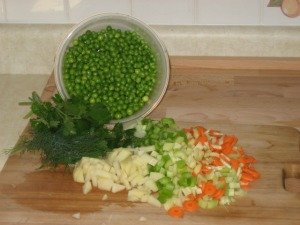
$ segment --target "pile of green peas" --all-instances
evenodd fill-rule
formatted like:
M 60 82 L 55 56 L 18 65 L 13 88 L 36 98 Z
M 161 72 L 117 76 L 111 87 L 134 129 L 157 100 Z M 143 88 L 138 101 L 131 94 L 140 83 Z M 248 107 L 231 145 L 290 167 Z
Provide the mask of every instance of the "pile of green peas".
M 101 103 L 105 104 L 114 119 L 119 119 L 127 117 L 138 111 L 147 103 L 155 85 L 157 77 L 157 61 L 154 53 L 149 44 L 135 31 L 123 31 L 108 26 L 98 32 L 89 30 L 72 41 L 64 56 L 63 65 L 63 76 L 65 87 L 70 97 L 75 96 L 90 104 Z

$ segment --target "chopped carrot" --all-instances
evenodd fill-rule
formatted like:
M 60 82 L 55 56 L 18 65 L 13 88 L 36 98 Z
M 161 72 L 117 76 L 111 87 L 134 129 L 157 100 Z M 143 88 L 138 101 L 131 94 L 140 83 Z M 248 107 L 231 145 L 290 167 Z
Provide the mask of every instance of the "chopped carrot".
M 183 130 L 187 133 L 193 134 L 193 128 L 184 128 Z
M 204 135 L 204 133 L 206 130 L 204 127 L 198 126 L 196 127 L 199 133 L 199 134 Z
M 210 136 L 218 137 L 216 138 L 222 137 L 222 133 L 221 135 L 220 131 L 214 130 L 210 130 L 209 133 Z
M 210 142 L 209 145 L 210 149 L 214 152 L 221 152 L 222 150 L 222 148 L 219 149 L 214 147 L 213 146 Z
M 168 210 L 168 215 L 169 215 L 175 218 L 182 218 L 184 214 L 184 210 L 183 208 L 178 206 L 175 206 L 171 208 Z
M 242 189 L 247 190 L 251 187 L 250 186 L 249 183 L 245 182 L 242 182 L 240 185 Z
M 241 157 L 240 161 L 245 164 L 254 163 L 256 162 L 256 160 L 253 156 L 245 155 L 242 157 Z
M 255 180 L 255 178 L 249 174 L 246 173 L 242 173 L 241 179 L 246 181 L 250 182 Z
M 187 198 L 190 200 L 196 200 L 197 199 L 195 195 L 191 194 L 187 195 Z
M 229 145 L 234 146 L 237 142 L 238 140 L 236 136 L 232 135 L 225 135 L 223 139 L 223 144 L 231 144 Z
M 214 183 L 209 182 L 205 183 L 205 184 L 203 188 L 203 193 L 205 193 L 207 195 L 211 196 L 215 194 L 217 190 L 215 186 L 212 184 Z
M 226 182 L 225 177 L 220 177 L 219 180 L 222 184 L 225 184 Z
M 222 152 L 225 154 L 229 154 L 233 151 L 232 146 L 233 145 L 226 143 L 228 144 L 223 144 L 222 147 Z
M 238 149 L 238 151 L 241 156 L 245 155 L 244 149 L 243 148 L 239 148 L 241 149 Z
M 260 177 L 260 173 L 257 172 L 254 168 L 244 167 L 243 170 L 243 172 L 248 174 L 252 176 L 253 178 L 258 179 Z
M 237 171 L 239 167 L 239 163 L 240 164 L 238 160 L 236 159 L 232 159 L 231 158 L 230 163 L 233 169 Z
M 205 174 L 209 173 L 211 170 L 205 165 L 204 164 L 201 168 L 201 172 Z
M 219 157 L 214 157 L 213 160 L 212 164 L 215 166 L 222 166 L 223 164 L 220 159 Z
M 198 211 L 196 210 L 200 207 L 199 206 L 195 200 L 188 200 L 184 202 L 183 205 L 184 210 L 185 210 L 189 212 L 193 212 Z
M 203 144 L 208 141 L 207 137 L 203 134 L 204 135 L 199 135 L 199 136 L 195 141 L 195 145 L 196 145 L 200 142 L 202 144 Z
M 203 193 L 196 195 L 196 200 L 202 199 L 205 195 L 206 194 Z
M 216 192 L 212 197 L 216 199 L 219 199 L 224 195 L 225 191 L 224 189 L 220 189 L 216 191 Z

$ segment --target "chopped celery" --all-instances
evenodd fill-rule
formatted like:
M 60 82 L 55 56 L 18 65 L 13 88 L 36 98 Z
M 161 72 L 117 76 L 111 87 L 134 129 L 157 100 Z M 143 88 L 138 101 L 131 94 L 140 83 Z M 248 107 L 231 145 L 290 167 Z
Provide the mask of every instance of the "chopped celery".
M 163 118 L 162 120 L 161 118 L 161 123 L 164 125 L 170 126 L 175 125 L 175 122 L 173 118 Z
M 208 206 L 208 202 L 203 199 L 200 199 L 198 202 L 199 206 L 203 209 L 206 209 Z
M 162 189 L 160 190 L 159 191 L 159 195 L 157 199 L 162 203 L 164 203 L 169 199 L 171 198 L 173 194 L 173 190 L 166 189 Z
M 178 160 L 176 163 L 177 169 L 182 169 L 186 167 L 186 164 L 184 160 Z
M 164 177 L 160 179 L 157 181 L 157 182 L 163 185 L 164 185 L 173 181 L 168 177 Z
M 164 142 L 163 149 L 165 151 L 171 151 L 173 149 L 174 145 L 174 143 L 172 143 L 166 142 L 165 144 Z
M 239 189 L 240 187 L 240 183 L 229 183 L 229 187 L 232 189 Z
M 213 199 L 207 202 L 207 209 L 211 209 L 215 208 L 218 204 L 218 200 Z

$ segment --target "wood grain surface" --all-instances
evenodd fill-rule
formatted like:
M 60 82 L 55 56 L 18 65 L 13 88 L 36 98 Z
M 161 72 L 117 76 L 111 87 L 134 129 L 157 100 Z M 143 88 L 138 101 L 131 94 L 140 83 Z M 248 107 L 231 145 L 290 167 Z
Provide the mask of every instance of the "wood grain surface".
M 300 221 L 300 190 L 293 187 L 285 187 L 285 173 L 290 172 L 292 166 L 300 165 L 299 134 L 294 128 L 270 126 L 207 124 L 203 126 L 217 128 L 229 134 L 236 134 L 239 138 L 239 144 L 245 147 L 246 151 L 258 159 L 256 167 L 262 174 L 262 178 L 253 184 L 251 189 L 246 197 L 240 198 L 232 206 L 224 207 L 218 207 L 212 210 L 201 210 L 196 213 L 186 215 L 181 221 L 168 217 L 163 209 L 153 207 L 144 203 L 134 203 L 126 202 L 126 192 L 113 194 L 95 189 L 87 195 L 82 194 L 82 184 L 73 182 L 71 174 L 67 171 L 59 171 L 37 170 L 40 164 L 39 155 L 28 154 L 12 156 L 0 175 L 0 224 L 15 224 L 19 223 L 30 224 L 121 224 L 203 224 L 207 225 L 228 224 L 232 225 L 237 224 L 283 224 L 298 225 Z M 72 215 L 79 212 L 82 214 L 80 220 L 73 219 Z M 182 122 L 180 126 L 189 126 L 199 124 Z M 102 196 L 106 193 L 110 198 L 106 201 L 101 201 Z M 147 221 L 139 222 L 140 217 L 145 217 Z M 295 170 L 292 178 L 298 180 Z
M 262 178 L 253 185 L 247 196 L 239 199 L 232 206 L 224 207 L 218 207 L 212 210 L 201 210 L 196 213 L 186 215 L 181 221 L 168 217 L 163 209 L 156 208 L 143 203 L 132 203 L 126 202 L 126 193 L 113 194 L 94 189 L 89 195 L 83 195 L 81 185 L 73 181 L 70 172 L 63 170 L 54 171 L 44 170 L 38 170 L 40 163 L 38 154 L 28 154 L 11 156 L 0 176 L 0 224 L 96 224 L 100 225 L 137 224 L 197 224 L 214 225 L 221 224 L 225 225 L 256 224 L 280 224 L 296 225 L 300 224 L 300 195 L 299 191 L 300 170 L 299 131 L 292 127 L 300 128 L 300 72 L 296 70 L 276 70 L 248 68 L 242 69 L 228 68 L 224 69 L 214 68 L 207 69 L 200 66 L 176 66 L 171 60 L 172 74 L 168 90 L 163 100 L 150 116 L 154 118 L 165 116 L 171 116 L 180 121 L 180 126 L 202 125 L 208 128 L 215 128 L 230 134 L 236 134 L 239 139 L 239 144 L 243 146 L 249 154 L 254 155 L 258 160 L 256 167 L 262 174 Z M 43 94 L 43 99 L 49 99 L 55 91 L 53 76 L 51 76 Z M 106 201 L 100 200 L 105 192 L 110 198 Z M 81 219 L 76 219 L 71 216 L 76 213 L 80 213 Z M 146 221 L 140 221 L 140 217 L 144 217 Z

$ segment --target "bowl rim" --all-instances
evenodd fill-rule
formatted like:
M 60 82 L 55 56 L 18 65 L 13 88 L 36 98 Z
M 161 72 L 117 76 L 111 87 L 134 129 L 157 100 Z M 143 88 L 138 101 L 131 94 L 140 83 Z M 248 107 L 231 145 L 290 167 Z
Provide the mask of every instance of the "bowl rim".
M 159 96 L 149 109 L 144 113 L 138 117 L 134 117 L 134 115 L 117 120 L 112 120 L 109 122 L 113 124 L 118 123 L 129 123 L 145 117 L 151 113 L 159 104 L 163 98 L 167 90 L 170 78 L 170 61 L 168 52 L 166 47 L 162 40 L 159 37 L 156 31 L 147 24 L 139 19 L 135 17 L 126 14 L 118 13 L 99 13 L 101 14 L 96 14 L 89 17 L 74 25 L 68 32 L 60 43 L 55 55 L 54 64 L 54 74 L 55 84 L 58 92 L 63 99 L 69 98 L 67 93 L 62 86 L 63 83 L 59 82 L 62 80 L 62 75 L 60 76 L 59 72 L 59 68 L 61 55 L 65 46 L 69 41 L 70 36 L 72 36 L 76 30 L 83 26 L 87 23 L 95 19 L 99 19 L 109 17 L 117 17 L 132 20 L 136 22 L 143 27 L 149 31 L 154 37 L 162 50 L 163 54 L 163 58 L 166 66 L 165 83 Z

